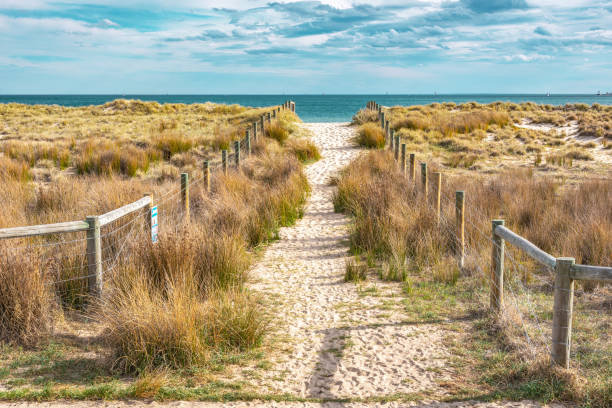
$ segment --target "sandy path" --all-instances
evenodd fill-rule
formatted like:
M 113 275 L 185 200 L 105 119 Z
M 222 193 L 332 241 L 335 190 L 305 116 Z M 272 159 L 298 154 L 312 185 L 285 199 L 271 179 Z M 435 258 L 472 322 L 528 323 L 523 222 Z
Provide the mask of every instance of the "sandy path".
M 354 129 L 342 124 L 330 123 L 304 125 L 314 133 L 314 141 L 320 148 L 323 159 L 307 167 L 306 173 L 313 190 L 305 208 L 304 216 L 294 227 L 281 229 L 281 240 L 271 245 L 252 273 L 258 281 L 253 288 L 264 293 L 279 304 L 279 335 L 287 334 L 289 343 L 284 352 L 275 357 L 273 368 L 266 373 L 261 384 L 266 392 L 287 392 L 301 397 L 324 398 L 381 396 L 396 393 L 414 393 L 437 388 L 437 382 L 446 379 L 444 364 L 447 353 L 441 343 L 443 333 L 426 325 L 416 325 L 403 321 L 398 298 L 399 284 L 376 283 L 376 292 L 363 296 L 355 284 L 343 282 L 343 278 L 348 252 L 347 217 L 334 212 L 332 200 L 334 189 L 330 184 L 330 178 L 355 158 L 359 151 L 351 143 Z
M 418 324 L 403 320 L 398 283 L 369 282 L 360 287 L 342 280 L 348 254 L 347 227 L 350 220 L 345 215 L 334 213 L 332 199 L 334 188 L 329 184 L 330 178 L 359 154 L 351 143 L 354 130 L 343 124 L 334 123 L 320 124 L 305 124 L 313 133 L 315 143 L 320 147 L 323 158 L 305 169 L 313 191 L 306 205 L 304 217 L 294 226 L 280 230 L 280 240 L 270 245 L 251 273 L 254 278 L 252 287 L 265 295 L 274 306 L 274 332 L 268 337 L 276 340 L 272 347 L 275 351 L 269 358 L 272 367 L 260 370 L 257 377 L 248 381 L 258 393 L 289 394 L 303 398 L 382 397 L 400 393 L 424 393 L 437 397 L 446 395 L 440 383 L 450 378 L 450 370 L 445 368 L 449 355 L 442 343 L 445 332 L 439 325 Z M 229 406 L 234 407 L 371 407 L 378 406 L 391 407 L 410 406 L 452 408 L 465 406 L 482 407 L 535 407 L 541 405 L 527 402 L 493 404 L 474 402 L 443 403 L 431 402 L 348 403 L 250 402 L 214 403 L 177 401 L 165 403 L 134 401 L 59 402 L 46 403 L 13 403 L 8 406 L 58 407 L 63 406 L 132 407 L 136 406 L 197 407 Z M 229 376 L 240 377 L 240 371 L 236 371 Z

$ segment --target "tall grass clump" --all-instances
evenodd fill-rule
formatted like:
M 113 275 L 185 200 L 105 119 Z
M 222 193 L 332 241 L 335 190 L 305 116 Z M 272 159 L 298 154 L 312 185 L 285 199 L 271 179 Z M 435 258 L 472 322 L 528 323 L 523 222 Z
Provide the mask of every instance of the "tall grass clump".
M 0 179 L 5 181 L 10 180 L 15 180 L 23 182 L 27 182 L 31 179 L 30 166 L 26 162 L 19 160 L 9 158 L 4 156 L 0 156 Z
M 290 138 L 286 144 L 286 146 L 292 154 L 293 154 L 303 163 L 318 161 L 321 157 L 320 151 L 314 142 L 305 138 Z
M 50 333 L 52 322 L 52 295 L 46 282 L 44 273 L 40 270 L 37 260 L 25 253 L 12 254 L 8 256 L 7 248 L 0 247 L 0 252 L 4 252 L 0 259 L 0 341 L 28 346 L 33 346 L 45 340 Z
M 190 222 L 175 220 L 173 228 L 162 227 L 158 243 L 141 242 L 129 248 L 134 255 L 130 262 L 122 265 L 113 277 L 109 294 L 101 304 L 99 315 L 109 326 L 105 339 L 113 351 L 115 367 L 124 372 L 149 372 L 156 369 L 206 365 L 221 354 L 230 354 L 244 351 L 259 345 L 268 325 L 258 298 L 244 288 L 251 259 L 248 250 L 274 237 L 278 227 L 294 222 L 300 215 L 308 188 L 301 166 L 296 157 L 273 141 L 261 141 L 256 146 L 258 154 L 246 159 L 242 169 L 214 175 L 212 197 L 202 190 L 192 192 L 192 217 Z
M 273 139 L 282 144 L 289 138 L 289 130 L 286 129 L 280 121 L 273 121 L 265 128 L 265 135 L 268 137 Z
M 383 148 L 385 144 L 385 135 L 383 130 L 377 124 L 373 123 L 364 123 L 359 129 L 357 135 L 357 141 L 359 145 L 364 147 L 371 148 Z
M 373 110 L 367 109 L 360 109 L 352 118 L 351 125 L 362 125 L 366 123 L 379 123 L 378 112 Z

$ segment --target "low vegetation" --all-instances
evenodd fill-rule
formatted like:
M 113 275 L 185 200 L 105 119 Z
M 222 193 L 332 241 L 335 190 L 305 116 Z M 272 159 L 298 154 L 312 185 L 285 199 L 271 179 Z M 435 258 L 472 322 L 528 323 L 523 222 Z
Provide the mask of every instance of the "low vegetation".
M 551 177 L 541 177 L 529 170 L 508 170 L 498 175 L 470 175 L 444 173 L 441 218 L 436 217 L 431 194 L 425 198 L 418 182 L 410 181 L 388 151 L 364 154 L 346 168 L 337 182 L 338 189 L 334 199 L 335 208 L 353 215 L 355 219 L 351 229 L 350 246 L 357 259 L 347 264 L 346 280 L 355 280 L 357 264 L 383 279 L 403 282 L 408 318 L 426 321 L 449 318 L 457 333 L 470 333 L 448 344 L 456 354 L 454 363 L 460 372 L 470 372 L 469 377 L 458 380 L 459 387 L 470 395 L 495 393 L 497 398 L 556 400 L 572 401 L 602 407 L 612 404 L 612 349 L 606 333 L 611 323 L 610 287 L 580 281 L 575 302 L 573 368 L 569 372 L 549 368 L 548 353 L 552 316 L 552 273 L 508 245 L 505 278 L 507 289 L 506 314 L 482 313 L 488 303 L 489 289 L 488 277 L 491 253 L 490 232 L 492 219 L 504 218 L 507 226 L 554 256 L 574 256 L 579 264 L 612 265 L 612 217 L 607 197 L 612 194 L 612 181 L 585 181 L 574 186 Z M 464 268 L 458 268 L 454 199 L 454 191 L 466 191 L 466 257 Z M 359 259 L 369 260 L 365 265 Z
M 84 219 L 87 214 L 101 214 L 141 198 L 145 192 L 151 194 L 160 214 L 158 243 L 152 244 L 140 211 L 102 228 L 102 250 L 105 296 L 100 300 L 88 296 L 86 242 L 80 233 L 0 241 L 0 279 L 5 283 L 0 289 L 0 340 L 4 343 L 0 369 L 8 388 L 17 391 L 21 385 L 35 389 L 66 385 L 66 371 L 77 378 L 69 382 L 78 389 L 96 384 L 113 384 L 119 381 L 144 387 L 163 372 L 164 384 L 172 377 L 175 384 L 208 384 L 207 373 L 244 358 L 254 358 L 269 325 L 262 308 L 263 300 L 245 286 L 249 268 L 259 246 L 277 237 L 278 228 L 292 224 L 300 217 L 309 187 L 299 162 L 319 159 L 319 153 L 303 129 L 295 125 L 299 118 L 284 110 L 269 126 L 287 136 L 282 140 L 261 136 L 251 144 L 253 155 L 244 157 L 240 170 L 232 168 L 225 175 L 213 166 L 210 194 L 202 184 L 201 160 L 209 157 L 231 140 L 243 137 L 247 120 L 258 119 L 263 110 L 211 105 L 163 105 L 133 101 L 116 101 L 100 107 L 79 108 L 4 106 L 0 109 L 27 117 L 31 114 L 51 115 L 64 129 L 64 133 L 47 136 L 67 145 L 70 166 L 55 165 L 53 153 L 33 159 L 17 158 L 20 147 L 25 152 L 30 141 L 22 124 L 23 138 L 11 141 L 9 147 L 0 141 L 1 161 L 20 163 L 18 170 L 35 176 L 24 177 L 7 165 L 0 188 L 0 202 L 9 203 L 0 217 L 0 228 Z M 92 131 L 99 125 L 98 118 L 114 115 L 118 128 L 109 127 L 106 136 L 68 142 L 65 137 L 82 123 L 78 113 L 90 115 Z M 49 366 L 19 372 L 23 355 L 38 356 L 50 348 L 59 348 L 72 357 L 64 358 L 51 354 Z M 180 203 L 178 171 L 191 172 L 190 216 L 187 220 Z M 151 123 L 149 136 L 141 138 L 130 134 L 129 116 L 141 126 Z M 20 122 L 8 115 L 5 128 Z M 91 334 L 91 339 L 81 339 L 83 332 Z M 37 128 L 39 119 L 33 119 L 33 127 Z M 83 356 L 96 354 L 93 361 Z M 203 374 L 194 380 L 194 371 Z M 64 369 L 49 369 L 60 364 Z
M 376 124 L 372 123 L 367 123 L 360 126 L 357 135 L 357 143 L 361 146 L 368 148 L 380 148 L 384 147 L 385 143 L 385 136 L 384 132 L 381 127 Z
M 612 136 L 612 107 L 599 105 L 590 106 L 581 104 L 561 106 L 541 105 L 530 103 L 519 104 L 498 102 L 485 105 L 474 103 L 455 104 L 451 103 L 433 104 L 426 106 L 397 106 L 384 108 L 386 119 L 409 151 L 421 153 L 442 167 L 476 171 L 497 172 L 502 168 L 536 165 L 537 171 L 557 174 L 561 176 L 580 179 L 585 169 L 592 175 L 603 175 L 609 171 L 606 163 L 612 162 L 612 156 L 606 149 Z M 354 125 L 380 127 L 377 111 L 365 109 L 358 112 L 353 119 Z M 372 146 L 377 143 L 359 139 L 362 146 Z

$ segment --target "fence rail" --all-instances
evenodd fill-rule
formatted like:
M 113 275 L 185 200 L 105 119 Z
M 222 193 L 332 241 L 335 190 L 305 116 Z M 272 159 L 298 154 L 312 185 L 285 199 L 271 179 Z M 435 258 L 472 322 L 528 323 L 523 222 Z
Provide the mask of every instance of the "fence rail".
M 492 220 L 492 237 L 488 239 L 492 242 L 490 289 L 490 307 L 498 313 L 504 313 L 504 279 L 505 241 L 523 250 L 528 256 L 555 272 L 551 358 L 554 363 L 569 369 L 570 359 L 572 319 L 573 311 L 574 280 L 591 280 L 603 282 L 612 282 L 612 267 L 575 264 L 575 258 L 556 258 L 544 251 L 528 240 L 504 226 L 504 220 Z M 383 107 L 374 101 L 368 101 L 365 108 L 378 112 L 378 121 L 385 135 L 385 145 L 388 145 L 396 161 L 400 161 L 398 153 L 400 142 L 392 127 Z M 464 201 L 466 194 L 462 191 L 457 191 L 455 199 L 457 254 L 459 268 L 463 268 L 464 258 L 465 233 L 464 229 L 465 215 Z M 433 190 L 436 198 L 435 210 L 439 220 L 440 216 L 439 196 L 441 187 L 441 173 L 435 173 L 435 186 Z M 421 167 L 421 190 L 427 200 L 428 188 L 428 176 L 427 163 L 422 162 Z M 409 179 L 416 183 L 416 153 L 410 153 Z M 406 144 L 400 144 L 402 153 L 400 167 L 405 175 L 406 172 Z
M 153 234 L 152 213 L 154 206 L 153 196 L 147 194 L 143 198 L 98 216 L 89 216 L 84 220 L 40 225 L 6 228 L 0 229 L 0 239 L 25 238 L 55 234 L 82 232 L 86 232 L 86 244 L 87 275 L 78 278 L 88 280 L 88 290 L 90 295 L 98 297 L 103 293 L 103 281 L 104 265 L 113 259 L 102 260 L 102 241 L 105 235 L 101 235 L 101 228 L 110 224 L 124 217 L 146 209 L 141 219 L 148 230 Z M 202 165 L 203 177 L 197 181 L 202 181 L 206 192 L 210 193 L 210 171 L 221 170 L 226 174 L 231 160 L 236 168 L 241 167 L 241 151 L 248 157 L 251 153 L 251 140 L 256 141 L 259 135 L 265 135 L 266 126 L 284 110 L 295 112 L 295 102 L 287 101 L 282 104 L 263 114 L 255 121 L 247 124 L 244 138 L 233 143 L 234 152 L 230 154 L 228 150 L 222 150 L 220 160 L 216 162 L 205 160 Z M 161 202 L 180 196 L 182 215 L 185 219 L 189 219 L 189 177 L 188 173 L 182 173 L 180 180 L 180 190 L 168 192 L 163 196 Z

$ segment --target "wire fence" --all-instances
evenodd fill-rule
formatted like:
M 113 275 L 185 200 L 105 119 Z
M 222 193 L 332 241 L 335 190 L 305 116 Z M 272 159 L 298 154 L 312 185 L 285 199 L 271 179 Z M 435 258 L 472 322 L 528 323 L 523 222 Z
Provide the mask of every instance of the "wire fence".
M 36 263 L 46 285 L 53 287 L 54 292 L 65 306 L 79 308 L 85 306 L 92 296 L 101 296 L 105 282 L 117 267 L 128 262 L 132 253 L 130 247 L 152 239 L 152 209 L 156 208 L 159 221 L 158 228 L 176 228 L 185 217 L 189 217 L 189 190 L 194 188 L 207 194 L 211 193 L 211 174 L 225 172 L 242 165 L 241 160 L 250 155 L 254 143 L 264 136 L 268 126 L 283 111 L 295 112 L 295 103 L 290 100 L 262 114 L 257 120 L 246 124 L 243 138 L 232 143 L 231 149 L 222 149 L 218 158 L 204 161 L 193 179 L 189 180 L 187 173 L 181 174 L 181 182 L 172 184 L 166 191 L 158 190 L 154 197 L 138 201 L 94 218 L 100 221 L 112 213 L 126 209 L 124 214 L 102 225 L 93 226 L 87 223 L 89 219 L 83 222 L 52 224 L 0 229 L 0 256 L 6 259 L 17 258 L 27 258 Z M 66 225 L 70 223 L 70 231 Z

